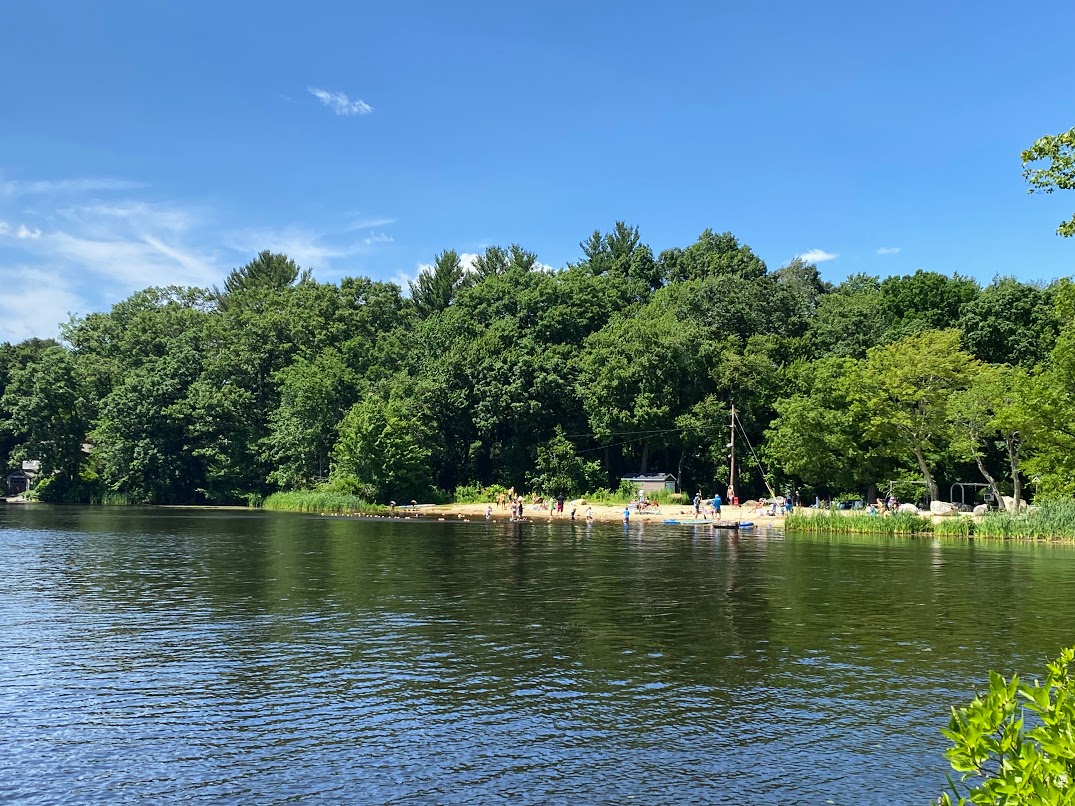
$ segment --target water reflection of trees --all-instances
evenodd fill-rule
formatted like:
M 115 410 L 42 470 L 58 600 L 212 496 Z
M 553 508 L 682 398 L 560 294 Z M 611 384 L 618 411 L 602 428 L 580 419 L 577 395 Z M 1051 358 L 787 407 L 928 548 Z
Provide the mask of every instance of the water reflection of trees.
M 760 687 L 792 678 L 828 687 L 833 696 L 850 696 L 897 676 L 922 679 L 923 689 L 965 679 L 967 663 L 977 668 L 1031 666 L 1059 644 L 1063 608 L 1075 577 L 1075 552 L 1068 547 L 933 542 L 892 538 L 802 537 L 771 543 L 763 536 L 733 538 L 698 530 L 548 524 L 418 523 L 234 512 L 38 508 L 16 518 L 43 534 L 40 562 L 52 585 L 45 595 L 92 615 L 112 630 L 159 628 L 158 647 L 145 649 L 159 661 L 185 652 L 220 662 L 224 679 L 253 689 L 275 679 L 347 688 L 368 675 L 399 678 L 400 684 L 436 696 L 505 696 L 528 681 L 569 681 L 588 689 L 651 682 L 698 689 L 717 699 L 741 687 Z

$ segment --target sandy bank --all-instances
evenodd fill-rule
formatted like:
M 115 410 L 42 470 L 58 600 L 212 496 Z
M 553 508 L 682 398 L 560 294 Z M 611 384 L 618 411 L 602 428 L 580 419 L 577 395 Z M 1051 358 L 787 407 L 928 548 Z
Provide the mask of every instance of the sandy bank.
M 573 504 L 576 521 L 584 521 L 587 508 L 591 508 L 594 522 L 619 523 L 623 521 L 625 505 L 590 504 L 566 502 L 562 516 L 558 516 L 549 510 L 536 508 L 528 504 L 525 511 L 526 518 L 537 522 L 563 520 L 569 520 Z M 476 504 L 455 504 L 435 506 L 421 509 L 422 517 L 468 520 L 483 520 L 488 504 Z M 631 522 L 658 523 L 667 519 L 693 519 L 694 507 L 678 504 L 663 506 L 656 510 L 650 509 L 637 513 L 632 505 L 630 511 Z M 783 513 L 775 517 L 754 512 L 753 508 L 723 506 L 721 513 L 721 521 L 751 521 L 755 523 L 783 523 Z M 510 520 L 510 508 L 499 508 L 492 503 L 492 520 L 505 521 Z M 698 520 L 699 524 L 712 522 L 710 514 L 707 518 Z

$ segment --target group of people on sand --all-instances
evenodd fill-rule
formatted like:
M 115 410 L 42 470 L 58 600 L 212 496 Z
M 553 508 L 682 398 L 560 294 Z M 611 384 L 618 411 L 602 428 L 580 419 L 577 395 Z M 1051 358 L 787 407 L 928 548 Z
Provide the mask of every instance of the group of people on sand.
M 867 506 L 866 511 L 868 515 L 889 515 L 898 512 L 900 504 L 898 500 L 894 495 L 890 495 L 886 501 L 881 498 L 877 498 L 876 502 Z
M 526 519 L 526 501 L 522 495 L 515 492 L 515 488 L 511 487 L 506 493 L 499 493 L 496 499 L 497 509 L 510 508 L 511 513 L 510 521 L 522 521 Z M 547 498 L 532 492 L 530 496 L 530 506 L 534 512 L 543 511 L 548 512 L 551 517 L 564 517 L 566 498 L 562 493 L 554 497 L 550 496 Z M 570 504 L 569 516 L 571 520 L 575 520 L 577 512 L 577 501 Z M 486 510 L 486 520 L 492 519 L 493 512 L 491 504 Z M 587 520 L 592 521 L 592 508 L 587 507 Z
M 790 514 L 793 510 L 795 505 L 794 500 L 791 496 L 778 496 L 770 499 L 764 498 L 760 499 L 751 511 L 751 515 L 767 515 L 775 517 L 783 511 L 784 514 Z
M 694 514 L 695 520 L 707 519 L 711 514 L 714 520 L 719 520 L 721 516 L 722 503 L 723 503 L 721 496 L 716 491 L 711 499 L 707 498 L 703 499 L 700 489 L 693 498 Z

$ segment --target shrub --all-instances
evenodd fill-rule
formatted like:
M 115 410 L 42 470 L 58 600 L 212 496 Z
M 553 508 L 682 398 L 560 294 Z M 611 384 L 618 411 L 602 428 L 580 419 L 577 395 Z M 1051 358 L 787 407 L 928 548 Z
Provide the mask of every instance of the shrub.
M 1075 689 L 1070 674 L 1075 648 L 1065 648 L 1056 660 L 1046 665 L 1047 673 L 1044 684 L 1022 685 L 1016 675 L 1009 682 L 996 672 L 990 672 L 988 692 L 975 697 L 969 705 L 952 710 L 949 727 L 941 731 L 953 744 L 945 753 L 953 769 L 962 775 L 958 782 L 948 779 L 951 798 L 947 791 L 938 798 L 937 804 L 1070 804 L 1072 783 L 1075 779 Z M 1024 720 L 1025 709 L 1035 715 L 1034 726 L 1028 729 Z
M 456 503 L 478 503 L 484 500 L 485 493 L 481 485 L 477 482 L 467 485 L 458 485 L 454 490 L 453 498 Z
M 552 494 L 563 494 L 569 497 L 574 497 L 593 487 L 606 477 L 599 463 L 595 461 L 587 461 L 578 454 L 573 444 L 565 437 L 562 427 L 557 426 L 553 437 L 543 445 L 538 446 L 535 473 L 527 475 L 527 481 L 531 489 L 547 491 Z
M 859 512 L 843 514 L 838 510 L 800 511 L 791 512 L 785 520 L 784 525 L 786 530 L 823 533 L 848 534 L 852 533 L 900 535 L 929 534 L 933 533 L 933 524 L 929 518 L 909 513 L 897 513 L 885 516 L 867 514 Z
M 637 499 L 638 489 L 633 483 L 621 480 L 620 484 L 616 490 L 612 490 L 605 488 L 600 488 L 586 494 L 586 498 L 594 503 L 609 504 L 618 504 L 627 503 L 633 500 Z
M 933 527 L 934 534 L 939 536 L 958 537 L 969 537 L 972 532 L 972 523 L 969 518 L 959 517 L 950 517 L 945 519 L 934 522 Z
M 1075 500 L 1065 498 L 1044 501 L 1031 512 L 1016 514 L 993 512 L 986 515 L 974 526 L 974 535 L 984 537 L 1054 539 L 1061 538 L 1075 539 Z
M 314 490 L 283 492 L 273 493 L 262 501 L 262 508 L 268 510 L 318 513 L 347 514 L 385 512 L 389 508 L 369 503 L 360 497 L 345 493 L 331 491 L 321 488 Z

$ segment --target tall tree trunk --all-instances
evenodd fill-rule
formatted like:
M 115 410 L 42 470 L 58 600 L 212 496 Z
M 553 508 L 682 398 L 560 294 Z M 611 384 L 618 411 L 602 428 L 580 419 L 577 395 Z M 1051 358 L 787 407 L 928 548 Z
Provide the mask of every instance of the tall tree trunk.
M 643 450 L 641 460 L 641 464 L 640 473 L 644 475 L 647 471 L 648 459 L 649 454 L 650 440 L 646 439 L 643 443 Z
M 921 449 L 915 445 L 914 453 L 928 491 L 931 500 L 937 500 L 939 496 L 936 483 L 928 467 Z
M 1021 481 L 1019 469 L 1020 453 L 1019 439 L 1017 434 L 1005 434 L 1005 440 L 1008 452 L 1013 483 L 1013 511 L 1018 514 L 1021 504 Z
M 1001 494 L 997 483 L 994 477 L 988 472 L 980 455 L 975 455 L 975 461 L 981 474 L 985 478 L 989 485 L 991 490 L 1001 509 L 1006 509 L 1003 498 Z

